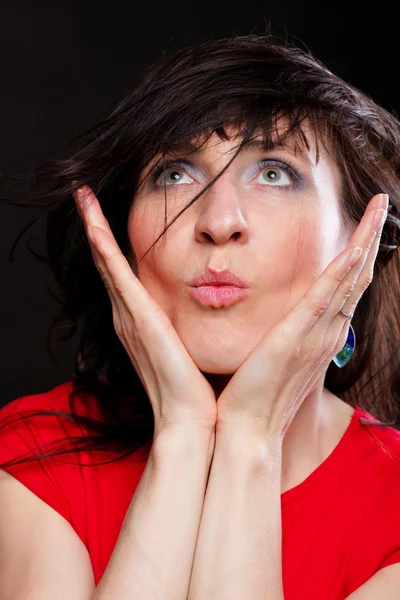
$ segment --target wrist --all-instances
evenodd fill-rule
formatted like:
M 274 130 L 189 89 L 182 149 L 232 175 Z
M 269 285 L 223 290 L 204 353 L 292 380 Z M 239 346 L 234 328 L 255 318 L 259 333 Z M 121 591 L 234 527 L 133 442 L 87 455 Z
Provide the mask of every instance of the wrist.
M 216 433 L 215 448 L 222 448 L 224 453 L 233 460 L 249 460 L 261 463 L 275 461 L 280 462 L 282 459 L 282 440 L 280 436 L 274 436 L 268 433 L 260 431 L 257 427 L 247 427 L 235 425 L 228 427 L 219 427 Z
M 188 454 L 191 455 L 194 453 L 206 454 L 211 460 L 214 449 L 215 439 L 215 429 L 191 425 L 164 425 L 156 430 L 153 437 L 152 449 L 153 453 L 162 454 L 184 455 Z

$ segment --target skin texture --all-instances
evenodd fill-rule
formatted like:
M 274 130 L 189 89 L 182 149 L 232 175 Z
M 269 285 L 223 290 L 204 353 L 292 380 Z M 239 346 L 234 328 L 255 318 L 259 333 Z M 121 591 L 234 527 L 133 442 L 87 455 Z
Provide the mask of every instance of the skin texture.
M 158 392 L 166 403 L 170 402 L 170 411 L 175 412 L 176 402 L 185 405 L 181 407 L 184 426 L 174 440 L 200 440 L 191 429 L 188 437 L 187 416 L 200 409 L 199 420 L 204 421 L 204 391 L 211 394 L 211 412 L 217 411 L 215 448 L 213 454 L 198 534 L 195 541 L 193 537 L 193 528 L 185 549 L 181 544 L 172 554 L 169 537 L 163 540 L 169 547 L 170 564 L 181 567 L 182 560 L 176 558 L 178 552 L 182 558 L 190 556 L 190 560 L 184 569 L 183 575 L 175 570 L 171 576 L 171 569 L 164 562 L 163 566 L 169 574 L 169 585 L 165 586 L 165 577 L 158 578 L 163 597 L 169 597 L 178 580 L 183 587 L 178 595 L 189 599 L 212 598 L 224 599 L 266 597 L 276 600 L 283 599 L 282 565 L 281 560 L 281 492 L 299 484 L 330 454 L 342 436 L 354 411 L 341 400 L 323 388 L 323 382 L 328 365 L 334 353 L 338 352 L 345 342 L 343 334 L 334 344 L 332 353 L 332 342 L 338 338 L 335 330 L 334 340 L 327 340 L 327 327 L 337 329 L 339 323 L 341 332 L 346 334 L 347 324 L 338 313 L 341 307 L 353 312 L 363 292 L 372 280 L 374 263 L 378 250 L 383 224 L 387 214 L 388 194 L 379 194 L 370 201 L 367 211 L 351 238 L 351 243 L 367 250 L 360 262 L 350 261 L 348 251 L 338 253 L 320 275 L 316 260 L 312 265 L 312 272 L 317 281 L 307 288 L 294 308 L 277 323 L 269 326 L 261 340 L 233 373 L 225 371 L 220 367 L 218 372 L 210 372 L 206 375 L 212 382 L 214 390 L 210 385 L 191 356 L 184 347 L 184 341 L 166 313 L 168 309 L 163 306 L 163 295 L 157 296 L 158 273 L 163 274 L 163 269 L 177 266 L 172 262 L 160 264 L 160 257 L 150 257 L 146 280 L 153 284 L 154 290 L 150 293 L 137 278 L 132 276 L 131 268 L 136 265 L 129 265 L 118 249 L 108 224 L 102 213 L 95 197 L 89 188 L 88 195 L 80 189 L 77 201 L 91 226 L 87 230 L 96 264 L 110 292 L 110 299 L 113 305 L 113 316 L 117 334 L 132 357 L 134 363 L 139 362 L 143 379 L 147 385 L 159 387 Z M 226 232 L 226 227 L 218 229 L 219 224 L 226 225 L 225 215 L 228 214 L 228 223 L 232 225 L 225 238 L 229 242 L 238 240 L 246 251 L 250 247 L 247 241 L 253 239 L 249 232 L 257 230 L 252 219 L 253 228 L 245 227 L 245 236 L 242 229 L 235 231 L 234 227 L 241 228 L 238 224 L 244 222 L 242 215 L 235 221 L 233 212 L 226 211 L 223 218 L 210 219 L 213 227 L 199 226 L 201 219 L 209 214 L 208 193 L 202 207 L 194 220 L 187 239 L 194 239 L 203 248 L 204 240 L 211 243 L 211 250 L 228 247 L 218 231 Z M 157 510 L 157 518 L 168 516 L 163 522 L 172 523 L 178 505 L 180 525 L 185 510 L 170 497 L 166 504 L 165 482 L 169 490 L 176 491 L 176 486 L 171 486 L 171 476 L 165 477 L 165 459 L 171 451 L 171 427 L 162 428 L 155 441 L 165 439 L 152 469 L 146 471 L 148 487 L 147 491 L 153 498 L 156 486 L 159 496 L 163 498 L 162 504 L 163 510 Z M 269 177 L 263 177 L 263 182 L 253 183 L 242 178 L 248 171 L 242 166 L 237 178 L 237 172 L 230 173 L 229 186 L 231 192 L 216 197 L 215 204 L 221 197 L 223 206 L 229 196 L 228 210 L 231 197 L 242 199 L 244 189 L 246 193 L 246 207 L 253 204 L 253 200 L 260 201 L 256 193 L 266 186 L 259 183 L 284 183 L 290 180 L 284 178 L 281 172 L 268 170 Z M 140 202 L 134 204 L 128 221 L 134 234 L 139 231 L 145 241 L 152 238 L 148 234 L 152 226 L 153 235 L 157 235 L 159 208 L 158 197 L 151 196 L 142 188 L 141 205 L 150 209 L 150 219 L 145 210 L 140 213 Z M 153 503 L 143 502 L 144 514 L 153 525 L 145 530 L 151 532 L 147 542 L 150 548 L 154 543 L 151 534 L 154 529 L 154 512 L 148 510 Z M 130 520 L 130 531 L 137 529 L 143 530 L 143 517 L 134 510 Z M 179 206 L 180 197 L 174 185 L 174 195 L 169 197 L 170 216 Z M 203 437 L 201 453 L 196 452 L 197 457 L 207 458 L 207 451 L 210 447 L 209 427 L 205 446 Z M 146 592 L 154 587 L 154 579 L 149 572 L 144 580 L 140 578 Z M 300 230 L 296 258 L 307 256 L 302 252 L 304 228 Z M 209 165 L 200 165 L 197 161 L 195 171 L 205 177 L 207 182 Z M 388 585 L 394 599 L 398 586 L 394 573 Z M 204 488 L 205 462 L 199 465 L 203 477 L 198 498 L 202 499 Z M 190 475 L 199 483 L 199 473 L 193 472 L 193 460 L 189 455 Z M 187 586 L 194 542 L 195 546 L 193 568 L 190 573 L 190 589 L 187 595 Z M 330 220 L 326 217 L 327 211 L 323 211 L 327 228 L 340 222 L 340 218 Z M 180 287 L 175 297 L 176 302 L 185 309 L 185 297 L 181 298 Z M 336 186 L 337 194 L 333 197 L 339 216 L 340 189 Z M 171 172 L 175 185 L 181 181 L 181 171 Z M 301 213 L 303 224 L 310 224 L 309 210 Z M 317 252 L 318 248 L 312 243 L 310 255 L 320 257 L 324 250 Z M 325 242 L 325 231 L 322 237 L 310 231 L 306 239 L 316 238 Z M 261 201 L 272 203 L 274 198 L 269 195 L 261 195 Z M 305 191 L 304 185 L 289 187 L 289 191 Z M 192 257 L 189 252 L 185 263 L 182 259 L 179 265 L 183 269 Z M 210 159 L 207 148 L 197 157 Z M 165 551 L 159 546 L 160 538 L 157 534 L 158 555 L 162 555 Z M 212 358 L 216 363 L 215 349 L 208 346 Z M 186 507 L 194 508 L 192 498 L 187 498 Z M 365 593 L 375 589 L 372 578 Z M 164 237 L 161 257 L 165 256 L 166 239 Z M 153 368 L 157 358 L 162 372 Z M 284 306 L 290 305 L 292 280 L 289 287 L 289 300 Z M 333 186 L 340 181 L 340 177 L 330 179 Z M 292 273 L 302 275 L 301 266 L 297 270 L 293 268 Z M 135 495 L 135 500 L 139 497 L 143 500 L 143 489 L 139 489 L 139 496 Z M 182 454 L 182 445 L 178 454 L 187 460 L 187 453 Z M 194 331 L 196 322 L 192 320 L 188 323 Z M 196 513 L 194 532 L 198 526 L 198 513 Z M 175 420 L 172 418 L 173 432 L 177 432 Z M 164 483 L 160 486 L 160 473 L 164 474 Z M 220 152 L 214 160 L 211 164 L 219 163 Z M 130 590 L 129 584 L 124 576 L 125 589 Z M 331 162 L 331 173 L 335 173 L 335 164 Z M 339 236 L 344 237 L 344 231 L 339 226 Z M 153 405 L 155 395 L 148 393 Z M 253 295 L 247 296 L 250 301 L 258 298 Z M 173 459 L 173 470 L 176 474 L 176 461 Z M 187 387 L 181 385 L 182 374 Z M 228 357 L 221 354 L 222 364 Z M 135 255 L 139 255 L 138 248 L 133 247 Z M 160 386 L 156 386 L 159 375 L 161 375 Z M 221 345 L 226 340 L 215 338 Z M 188 522 L 193 523 L 193 516 L 189 515 Z M 319 216 L 321 212 L 315 205 L 315 211 Z M 154 442 L 152 450 L 160 446 Z M 142 335 L 149 345 L 143 344 Z M 244 329 L 242 343 L 246 341 Z M 215 149 L 211 139 L 210 149 Z M 138 362 L 137 351 L 142 357 Z M 164 463 L 164 468 L 160 468 L 160 461 Z M 192 179 L 184 186 L 194 183 Z M 171 286 L 172 294 L 177 289 Z M 138 539 L 135 534 L 129 539 Z M 135 222 L 137 214 L 141 220 Z M 212 310 L 213 316 L 219 310 Z M 137 565 L 136 560 L 128 562 Z M 114 572 L 111 581 L 114 586 Z M 282 262 L 282 272 L 286 266 Z M 184 250 L 190 249 L 188 243 Z M 149 459 L 147 466 L 153 464 Z M 180 499 L 186 495 L 178 494 Z M 152 187 L 151 192 L 159 189 Z M 166 297 L 170 301 L 171 293 Z M 282 274 L 277 271 L 277 278 Z M 308 201 L 312 196 L 306 195 Z M 346 248 L 349 242 L 345 239 Z M 265 564 L 270 566 L 266 571 Z M 378 206 L 384 208 L 377 211 Z M 188 313 L 191 320 L 193 314 Z M 330 180 L 323 177 L 322 181 Z M 194 486 L 190 485 L 191 493 Z M 140 229 L 135 229 L 140 224 Z
M 232 376 L 266 333 L 296 305 L 330 262 L 347 246 L 353 230 L 344 227 L 340 213 L 341 175 L 332 153 L 319 144 L 320 157 L 317 164 L 314 135 L 307 123 L 303 128 L 311 147 L 304 156 L 293 147 L 270 150 L 244 149 L 212 187 L 176 220 L 138 267 L 138 276 L 142 284 L 166 313 L 195 363 L 212 385 L 217 398 Z M 191 167 L 171 167 L 165 175 L 161 175 L 157 186 L 148 181 L 134 199 L 128 221 L 128 232 L 135 255 L 139 261 L 164 228 L 164 177 L 168 191 L 167 218 L 168 223 L 233 156 L 238 142 L 233 128 L 226 128 L 232 139 L 223 142 L 215 133 L 202 147 L 199 153 L 188 157 L 195 165 Z M 322 377 L 304 401 L 285 435 L 283 447 L 282 491 L 300 483 L 330 454 L 349 424 L 353 409 L 323 387 Z M 207 267 L 227 268 L 243 277 L 251 288 L 250 296 L 229 307 L 214 308 L 201 306 L 188 293 L 188 282 Z M 266 158 L 291 164 L 299 171 L 302 180 L 297 186 L 289 173 L 280 167 L 266 164 L 257 168 L 257 162 Z M 271 171 L 276 175 L 274 180 L 267 176 Z M 278 127 L 287 125 L 282 118 Z

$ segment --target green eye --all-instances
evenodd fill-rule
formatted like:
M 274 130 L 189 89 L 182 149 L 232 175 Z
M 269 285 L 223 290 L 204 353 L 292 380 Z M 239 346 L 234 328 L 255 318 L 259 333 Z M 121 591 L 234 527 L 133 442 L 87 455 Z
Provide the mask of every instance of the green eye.
M 169 170 L 166 171 L 167 175 L 169 173 L 172 180 L 175 182 L 179 181 L 179 172 L 175 169 L 171 170 L 167 171 Z
M 265 177 L 263 178 L 269 181 L 278 181 L 281 179 L 281 175 L 275 170 L 269 169 L 263 172 L 267 174 L 262 176 Z
M 291 178 L 282 168 L 278 167 L 267 167 L 262 170 L 261 175 L 263 181 L 278 187 L 284 187 L 289 186 L 294 184 Z
M 168 163 L 165 168 L 158 166 L 153 172 L 151 177 L 154 185 L 160 186 L 164 185 L 164 180 L 166 185 L 173 185 L 183 183 L 191 183 L 194 181 L 186 174 L 186 164 L 184 169 L 173 165 L 169 166 L 168 167 Z M 188 181 L 181 181 L 182 175 L 188 177 Z M 168 176 L 171 178 L 168 180 Z

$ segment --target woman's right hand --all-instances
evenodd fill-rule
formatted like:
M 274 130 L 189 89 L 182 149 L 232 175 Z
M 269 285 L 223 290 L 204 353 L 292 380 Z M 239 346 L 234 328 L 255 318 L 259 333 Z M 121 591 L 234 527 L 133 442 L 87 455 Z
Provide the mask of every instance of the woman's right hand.
M 104 282 L 112 304 L 114 328 L 147 392 L 154 413 L 154 438 L 162 431 L 175 427 L 184 430 L 190 429 L 214 432 L 217 415 L 217 407 L 214 391 L 191 358 L 167 315 L 150 295 L 135 275 L 117 243 L 95 195 L 89 186 L 83 186 L 73 194 L 86 230 L 95 264 Z M 89 233 L 88 226 L 92 228 Z

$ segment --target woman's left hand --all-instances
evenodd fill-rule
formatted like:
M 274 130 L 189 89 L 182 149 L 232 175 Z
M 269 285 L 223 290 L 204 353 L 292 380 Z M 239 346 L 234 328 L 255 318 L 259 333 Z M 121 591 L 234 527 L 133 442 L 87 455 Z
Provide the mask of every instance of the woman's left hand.
M 353 313 L 361 296 L 372 281 L 375 260 L 387 211 L 378 211 L 379 207 L 387 207 L 388 197 L 382 193 L 372 198 L 360 223 L 351 237 L 350 246 L 343 251 L 330 263 L 308 291 L 290 312 L 267 333 L 235 373 L 217 401 L 217 419 L 216 430 L 237 428 L 260 434 L 281 443 L 286 432 L 303 401 L 326 370 L 331 360 L 345 345 L 349 329 L 349 320 L 338 312 Z M 362 248 L 361 256 L 354 262 L 349 259 L 355 246 Z M 380 212 L 381 223 L 375 221 Z

